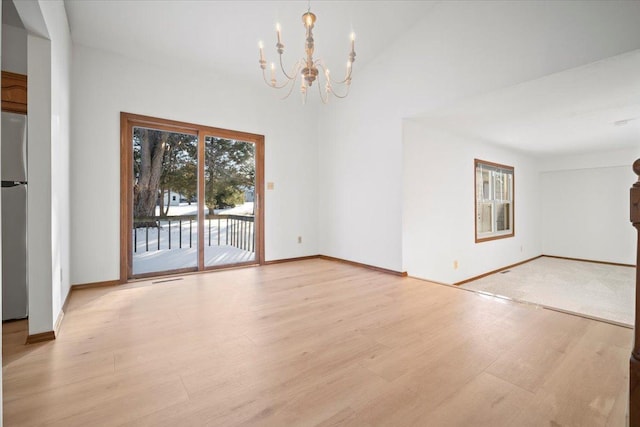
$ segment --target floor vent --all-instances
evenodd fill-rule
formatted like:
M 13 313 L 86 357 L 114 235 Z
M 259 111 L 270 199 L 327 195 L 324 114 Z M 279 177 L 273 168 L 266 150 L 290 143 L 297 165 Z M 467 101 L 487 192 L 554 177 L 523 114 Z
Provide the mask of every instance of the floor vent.
M 505 274 L 510 272 L 510 270 L 503 270 L 505 271 L 501 271 L 500 274 Z
M 172 278 L 168 279 L 161 280 L 155 281 L 153 281 L 152 284 L 164 283 L 168 282 L 177 281 L 183 280 L 183 278 Z

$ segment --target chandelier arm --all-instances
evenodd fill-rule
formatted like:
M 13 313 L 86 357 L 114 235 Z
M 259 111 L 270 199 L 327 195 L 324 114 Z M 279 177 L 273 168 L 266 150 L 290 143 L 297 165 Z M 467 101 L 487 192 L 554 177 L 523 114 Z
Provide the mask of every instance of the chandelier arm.
M 327 91 L 327 95 L 326 102 L 323 98 L 323 103 L 327 104 L 329 95 L 330 94 L 336 97 L 336 98 L 343 99 L 347 97 L 349 93 L 350 87 L 349 83 L 350 79 L 349 75 L 343 82 L 332 82 L 330 75 L 328 79 L 325 71 L 325 79 L 330 90 L 331 91 Z M 345 93 L 341 95 L 341 94 L 335 92 L 334 88 L 333 83 L 338 84 L 345 84 L 346 82 L 347 89 Z M 317 65 L 326 71 L 323 64 L 321 62 L 317 62 Z M 322 93 L 320 89 L 320 85 L 318 85 L 320 93 L 322 97 Z
M 347 73 L 345 77 L 346 78 L 341 81 L 335 83 L 339 84 L 348 84 L 351 82 L 352 66 L 348 67 Z
M 263 79 L 266 85 L 271 87 L 271 85 L 266 78 L 266 74 L 265 69 L 262 69 L 262 71 Z
M 280 99 L 282 100 L 287 99 L 291 94 L 292 93 L 295 86 L 296 86 L 295 84 L 297 80 L 297 75 L 292 79 L 294 80 L 288 80 L 287 84 L 289 83 L 293 83 L 289 86 L 291 86 L 285 96 Z
M 327 72 L 328 68 L 324 64 L 321 59 L 316 59 L 313 63 L 315 66 L 322 69 L 322 74 L 324 74 L 324 78 L 328 81 L 330 85 L 336 84 L 340 85 L 351 81 L 351 66 L 347 72 L 347 76 L 342 80 L 338 81 L 331 78 L 331 74 L 329 74 L 327 79 Z
M 340 81 L 334 81 L 331 77 L 331 75 L 329 75 L 329 82 L 332 84 L 345 84 L 351 81 L 351 79 L 352 67 L 348 67 L 347 73 L 345 79 L 344 79 Z M 325 79 L 327 75 L 326 73 L 327 69 L 324 63 L 321 59 L 317 59 L 319 60 L 314 61 L 314 65 L 318 66 L 319 67 L 323 70 L 323 74 L 325 74 Z
M 279 59 L 281 70 L 284 76 L 289 80 L 293 80 L 297 78 L 296 74 L 299 63 L 294 64 L 293 71 L 294 76 L 293 77 L 288 74 L 285 69 L 283 63 L 282 54 L 279 54 Z
M 285 81 L 283 84 L 279 85 L 277 83 L 274 85 L 266 79 L 266 72 L 267 71 L 263 70 L 263 78 L 267 86 L 277 89 L 281 89 L 286 87 L 291 81 L 290 79 Z
M 332 81 L 332 84 L 337 84 L 339 85 L 346 84 L 350 81 L 350 77 L 348 77 L 343 80 L 339 81 Z
M 350 87 L 350 85 L 347 85 L 347 89 L 345 93 L 342 95 L 339 94 L 332 90 L 332 92 L 331 92 L 336 98 L 343 99 L 347 97 L 349 93 Z
M 333 83 L 329 72 L 321 58 L 316 60 L 314 61 L 314 65 L 318 67 L 322 70 L 322 73 L 324 76 L 326 83 L 327 86 L 332 89 L 332 83 Z M 327 92 L 327 100 L 328 100 L 330 92 Z M 320 82 L 320 78 L 318 76 L 318 83 Z
M 329 93 L 326 93 L 326 97 L 323 96 L 322 90 L 319 83 L 321 82 L 318 82 L 318 89 L 320 97 L 321 100 L 323 104 L 328 104 L 329 97 Z

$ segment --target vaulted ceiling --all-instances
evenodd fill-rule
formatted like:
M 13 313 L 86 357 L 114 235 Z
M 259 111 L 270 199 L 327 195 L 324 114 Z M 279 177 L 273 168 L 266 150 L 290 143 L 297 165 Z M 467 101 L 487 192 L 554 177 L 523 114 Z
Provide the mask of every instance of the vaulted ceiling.
M 285 46 L 285 63 L 292 63 L 303 55 L 304 31 L 300 17 L 309 7 L 308 1 L 176 1 L 64 0 L 74 43 L 116 53 L 150 63 L 163 64 L 170 61 L 186 69 L 192 68 L 230 75 L 249 84 L 262 84 L 258 60 L 258 40 L 264 41 L 267 61 L 276 61 L 275 46 L 276 41 L 275 24 L 280 22 Z M 413 117 L 431 126 L 539 155 L 562 152 L 640 147 L 640 50 L 617 56 L 472 98 Z M 402 35 L 433 13 L 435 2 L 417 1 L 337 1 L 317 0 L 309 3 L 316 16 L 316 54 L 326 60 L 327 66 L 337 73 L 345 67 L 349 46 L 349 33 L 355 31 L 357 57 L 354 71 L 359 72 Z M 421 40 L 415 40 L 415 54 L 420 56 Z
M 305 31 L 300 17 L 310 8 L 317 17 L 314 33 L 316 41 L 316 57 L 323 57 L 330 69 L 341 70 L 346 66 L 350 45 L 350 35 L 352 31 L 356 34 L 356 67 L 361 68 L 381 50 L 392 43 L 396 37 L 427 14 L 436 2 L 420 1 L 266 1 L 142 1 L 96 0 L 88 1 L 66 0 L 65 4 L 70 23 L 72 38 L 75 43 L 105 50 L 152 63 L 175 61 L 185 65 L 234 75 L 250 82 L 261 82 L 258 61 L 258 42 L 263 41 L 268 62 L 277 61 L 275 23 L 281 24 L 283 42 L 285 46 L 284 62 L 290 65 L 304 55 Z

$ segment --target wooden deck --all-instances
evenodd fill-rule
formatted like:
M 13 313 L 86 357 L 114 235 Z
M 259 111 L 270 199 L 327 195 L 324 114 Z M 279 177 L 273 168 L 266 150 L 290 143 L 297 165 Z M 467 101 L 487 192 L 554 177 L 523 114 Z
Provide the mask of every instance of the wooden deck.
M 402 278 L 331 261 L 317 259 L 185 277 L 181 280 L 156 284 L 141 282 L 117 287 L 77 290 L 72 295 L 58 340 L 24 347 L 26 322 L 6 323 L 3 328 L 4 419 L 6 426 L 112 426 L 256 426 L 624 426 L 627 401 L 628 361 L 633 331 L 621 327 L 408 278 Z

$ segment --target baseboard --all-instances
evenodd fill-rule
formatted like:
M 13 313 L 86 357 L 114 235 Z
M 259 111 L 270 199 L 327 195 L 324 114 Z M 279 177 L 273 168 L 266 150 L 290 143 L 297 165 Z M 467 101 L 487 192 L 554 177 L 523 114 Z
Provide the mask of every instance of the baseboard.
M 64 307 L 60 312 L 54 325 L 54 339 L 59 333 L 60 329 L 65 313 Z M 71 292 L 70 290 L 69 295 Z
M 54 331 L 49 331 L 45 332 L 31 335 L 28 335 L 27 339 L 25 344 L 31 344 L 43 342 L 53 340 L 57 337 Z
M 270 265 L 283 263 L 299 261 L 302 261 L 314 259 L 318 259 L 322 256 L 318 255 L 312 255 L 310 256 L 296 257 L 292 258 L 288 258 L 273 260 L 266 261 L 265 260 L 264 265 Z
M 71 294 L 73 289 L 71 288 L 70 288 L 63 303 L 59 314 L 54 325 L 54 330 L 53 328 L 54 335 L 53 340 L 58 335 L 68 306 L 70 299 Z
M 67 308 L 69 304 L 70 298 L 72 292 L 72 288 L 70 288 L 68 293 L 62 306 L 62 311 L 65 312 L 67 311 Z
M 632 264 L 617 263 L 611 262 L 594 260 L 577 258 L 559 256 L 551 255 L 545 255 L 541 255 L 545 257 L 567 260 L 586 262 L 601 264 L 608 265 L 616 266 L 631 267 L 635 268 L 636 266 Z
M 403 277 L 407 277 L 407 272 L 401 272 L 397 271 L 374 266 L 366 264 L 325 255 L 310 255 L 312 256 L 307 256 L 267 261 L 266 260 L 265 265 L 269 265 L 290 262 L 301 261 L 315 259 L 321 259 L 331 261 L 338 262 L 372 270 L 384 273 Z
M 101 282 L 79 285 L 72 285 L 69 290 L 54 325 L 54 330 L 48 332 L 37 334 L 27 336 L 27 344 L 28 344 L 50 340 L 54 340 L 59 334 L 66 311 L 73 291 L 78 289 L 113 285 L 119 283 L 119 281 L 111 281 L 107 282 Z
M 121 284 L 121 280 L 111 280 L 107 281 L 93 282 L 81 284 L 76 284 L 71 286 L 71 291 L 81 289 L 93 288 L 102 287 L 113 286 Z
M 512 268 L 529 262 L 542 257 L 545 255 L 540 255 L 514 264 L 513 264 L 494 270 L 484 273 L 480 275 L 469 278 L 459 282 L 453 283 L 454 286 L 459 286 L 466 283 L 477 280 L 490 275 Z
M 333 257 L 325 255 L 318 255 L 317 258 L 344 263 L 354 266 L 365 268 L 383 273 L 390 274 L 402 277 L 407 277 L 407 272 L 402 272 L 383 268 L 361 263 Z

